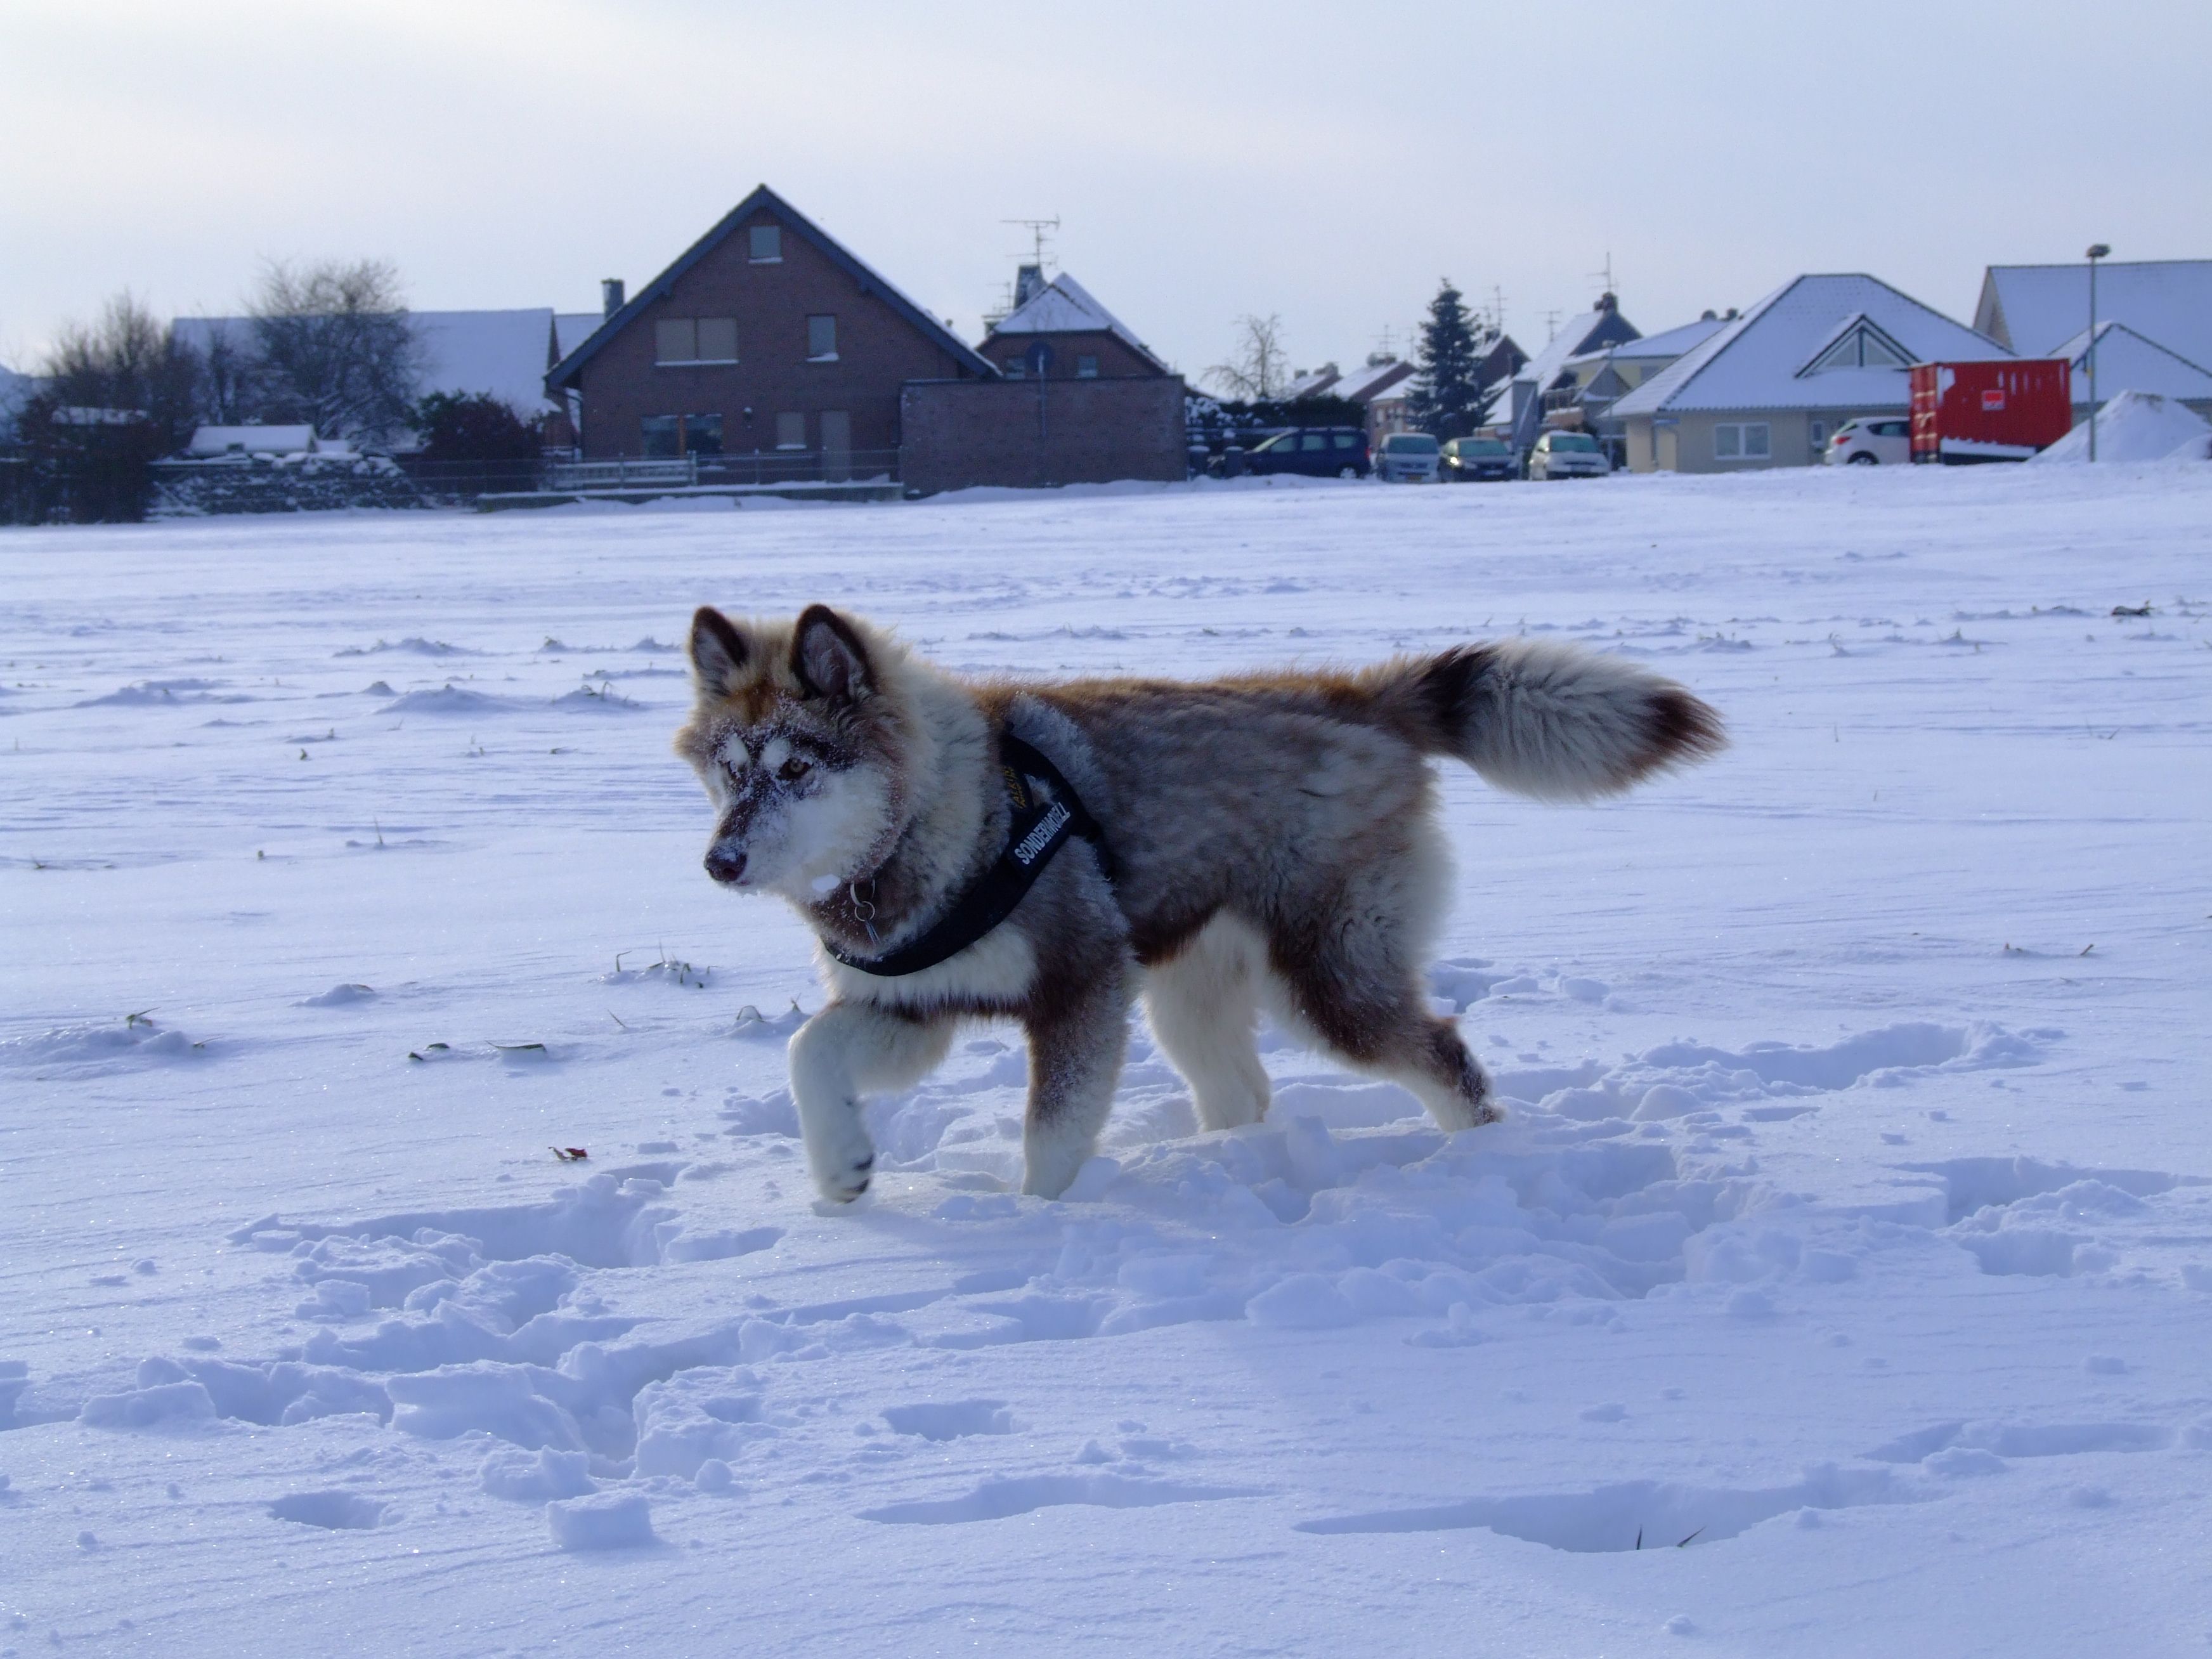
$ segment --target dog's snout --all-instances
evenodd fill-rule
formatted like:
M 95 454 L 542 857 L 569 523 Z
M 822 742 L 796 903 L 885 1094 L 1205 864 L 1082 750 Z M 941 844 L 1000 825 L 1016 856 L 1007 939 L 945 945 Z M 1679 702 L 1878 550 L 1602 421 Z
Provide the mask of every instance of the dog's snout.
M 741 878 L 746 865 L 746 856 L 743 852 L 729 853 L 718 847 L 709 849 L 704 859 L 704 867 L 711 878 L 718 883 L 726 884 L 734 884 Z

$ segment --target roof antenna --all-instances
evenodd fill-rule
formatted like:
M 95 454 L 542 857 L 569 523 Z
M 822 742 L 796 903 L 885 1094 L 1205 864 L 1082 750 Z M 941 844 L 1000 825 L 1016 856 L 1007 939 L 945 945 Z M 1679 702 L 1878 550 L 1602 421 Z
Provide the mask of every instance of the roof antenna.
M 1055 233 L 1060 229 L 1061 222 L 1056 215 L 1050 218 L 1012 218 L 1002 220 L 1002 223 L 1024 227 L 1030 233 L 1033 243 L 1031 262 L 1042 270 L 1050 260 L 1048 233 Z

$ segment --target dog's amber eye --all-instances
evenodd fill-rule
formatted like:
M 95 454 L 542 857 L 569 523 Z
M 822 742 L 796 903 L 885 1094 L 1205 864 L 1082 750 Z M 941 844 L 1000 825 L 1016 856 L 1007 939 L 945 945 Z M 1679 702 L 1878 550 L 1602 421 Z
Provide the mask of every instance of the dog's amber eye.
M 786 761 L 780 769 L 778 775 L 785 781 L 795 781 L 805 775 L 811 769 L 811 763 L 795 757 Z

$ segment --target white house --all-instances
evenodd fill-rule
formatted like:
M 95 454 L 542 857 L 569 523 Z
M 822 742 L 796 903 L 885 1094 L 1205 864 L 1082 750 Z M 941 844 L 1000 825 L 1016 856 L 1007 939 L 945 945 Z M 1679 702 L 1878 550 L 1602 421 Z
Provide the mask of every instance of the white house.
M 1909 413 L 1911 366 L 1917 362 L 2008 359 L 2014 353 L 1869 275 L 1802 275 L 1754 304 L 1658 374 L 1621 397 L 1610 411 L 1625 428 L 1628 466 L 1634 471 L 1722 471 L 1814 463 L 1838 423 L 1856 416 Z
M 2212 368 L 2212 259 L 2103 263 L 2097 272 L 2097 321 L 2118 321 L 2148 341 L 2193 364 Z M 2089 274 L 2085 264 L 1987 266 L 1973 321 L 1975 328 L 2023 357 L 2052 356 L 2089 328 Z M 2100 390 L 2108 390 L 2100 355 Z
M 2106 401 L 2124 389 L 2162 396 L 2179 401 L 2200 415 L 2212 416 L 2212 373 L 2121 323 L 2107 319 L 2094 332 L 2096 401 Z M 2090 363 L 2092 333 L 2086 327 L 2045 355 L 2066 358 L 2072 366 L 2072 399 L 2077 421 L 2086 419 L 2092 403 Z

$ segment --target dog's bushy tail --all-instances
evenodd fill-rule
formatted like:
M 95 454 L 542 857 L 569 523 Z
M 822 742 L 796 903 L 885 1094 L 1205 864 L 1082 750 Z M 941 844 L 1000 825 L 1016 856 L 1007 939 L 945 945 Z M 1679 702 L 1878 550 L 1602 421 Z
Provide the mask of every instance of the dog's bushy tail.
M 1362 675 L 1379 714 L 1426 752 L 1462 759 L 1496 787 L 1541 799 L 1575 801 L 1622 793 L 1653 773 L 1704 759 L 1727 746 L 1719 713 L 1682 686 L 1624 659 L 1565 643 L 1518 638 L 1456 647 L 1431 657 L 1399 659 Z

